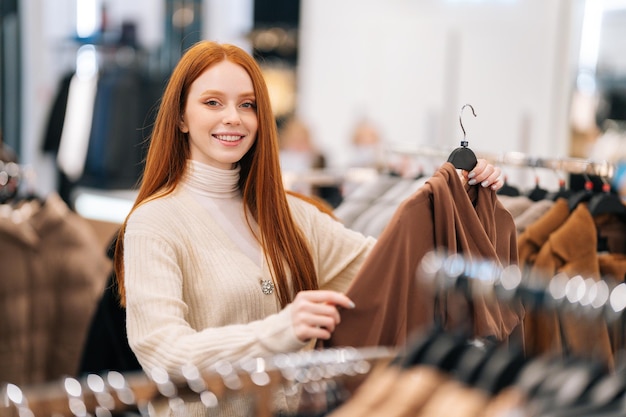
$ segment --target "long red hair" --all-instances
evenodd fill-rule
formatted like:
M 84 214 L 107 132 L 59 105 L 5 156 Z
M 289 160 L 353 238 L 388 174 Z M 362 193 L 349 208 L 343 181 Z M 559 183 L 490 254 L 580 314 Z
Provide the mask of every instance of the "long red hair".
M 311 253 L 303 233 L 296 225 L 290 212 L 280 170 L 278 140 L 276 123 L 271 107 L 268 90 L 260 67 L 253 57 L 237 46 L 202 40 L 187 50 L 173 71 L 163 94 L 151 136 L 141 183 L 136 200 L 128 216 L 142 203 L 171 193 L 183 177 L 190 151 L 188 138 L 179 128 L 189 90 L 192 83 L 211 66 L 224 60 L 228 60 L 244 68 L 252 79 L 257 107 L 258 130 L 255 143 L 239 162 L 241 166 L 239 184 L 245 207 L 246 218 L 249 224 L 252 218 L 258 224 L 259 232 L 257 238 L 271 267 L 277 295 L 282 306 L 287 305 L 298 291 L 319 288 Z M 125 305 L 123 244 L 127 217 L 119 231 L 115 251 L 114 264 L 121 303 Z M 292 276 L 292 283 L 288 283 L 288 270 Z

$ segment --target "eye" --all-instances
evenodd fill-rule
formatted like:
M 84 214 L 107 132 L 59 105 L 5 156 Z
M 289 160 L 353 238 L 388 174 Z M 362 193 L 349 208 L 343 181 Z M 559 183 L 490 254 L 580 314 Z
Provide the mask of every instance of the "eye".
M 210 99 L 212 100 L 209 100 L 205 101 L 205 104 L 209 106 L 218 106 L 219 104 L 220 103 L 216 100 Z
M 249 102 L 245 102 L 240 105 L 244 108 L 252 109 L 256 109 L 256 103 L 252 101 L 247 101 Z

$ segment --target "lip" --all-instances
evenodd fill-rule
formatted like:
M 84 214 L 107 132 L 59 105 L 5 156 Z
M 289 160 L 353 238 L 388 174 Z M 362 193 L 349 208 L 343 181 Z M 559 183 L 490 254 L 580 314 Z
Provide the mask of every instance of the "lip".
M 230 133 L 218 133 L 212 134 L 212 137 L 217 140 L 221 143 L 226 144 L 237 144 L 241 142 L 246 136 L 246 135 L 238 133 L 232 133 L 228 132 Z

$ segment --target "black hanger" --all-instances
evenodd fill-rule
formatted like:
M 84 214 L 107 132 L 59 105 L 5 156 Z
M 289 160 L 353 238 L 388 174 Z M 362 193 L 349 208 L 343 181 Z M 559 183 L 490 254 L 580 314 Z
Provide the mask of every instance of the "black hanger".
M 559 369 L 562 365 L 563 360 L 561 355 L 551 354 L 549 353 L 530 358 L 518 374 L 514 383 L 515 387 L 523 392 L 525 396 L 529 399 L 536 395 L 539 389 L 549 375 L 557 369 Z
M 469 104 L 465 104 L 462 108 L 459 118 L 460 124 L 464 135 L 459 147 L 453 150 L 449 156 L 447 161 L 453 164 L 458 169 L 462 169 L 466 171 L 471 171 L 475 166 L 477 162 L 477 158 L 475 154 L 468 146 L 468 142 L 466 139 L 466 133 L 462 121 L 462 114 L 465 107 L 470 107 L 475 118 L 476 114 L 473 107 Z
M 603 179 L 602 192 L 595 194 L 590 198 L 588 207 L 592 216 L 603 214 L 613 214 L 626 215 L 626 206 L 618 195 L 612 192 L 610 184 Z
M 474 386 L 484 368 L 488 362 L 491 355 L 498 347 L 498 346 L 492 343 L 482 343 L 482 341 L 471 341 L 462 353 L 462 357 L 460 357 L 455 368 L 452 372 L 457 380 L 469 386 Z
M 545 189 L 539 186 L 539 177 L 535 175 L 535 184 L 533 188 L 526 194 L 529 199 L 536 202 L 542 200 L 546 198 L 548 194 L 548 190 Z
M 554 406 L 537 414 L 542 417 L 581 417 L 625 415 L 626 407 L 626 379 L 623 372 L 610 372 L 605 369 L 596 368 L 600 373 L 595 374 L 596 377 L 589 381 L 591 383 L 584 392 L 579 393 L 577 398 L 567 405 L 563 404 L 559 405 L 555 397 Z M 579 381 L 585 383 L 584 378 Z M 594 376 L 591 372 L 588 376 Z M 574 391 L 572 394 L 577 395 Z M 581 383 L 580 387 L 584 387 Z
M 455 369 L 468 346 L 469 346 L 467 338 L 463 335 L 450 332 L 442 332 L 424 352 L 420 363 L 426 365 L 432 366 L 445 372 L 449 373 Z
M 394 362 L 394 363 L 404 368 L 409 368 L 423 362 L 423 358 L 430 346 L 446 331 L 441 327 L 436 325 L 423 332 L 419 332 L 407 343 L 407 347 L 404 353 L 398 356 Z
M 559 199 L 560 198 L 564 198 L 568 199 L 572 196 L 572 191 L 566 187 L 566 183 L 564 179 L 560 178 L 559 181 L 559 186 L 558 190 L 548 195 L 547 198 L 553 201 L 555 201 Z
M 566 358 L 560 361 L 561 366 L 551 371 L 539 389 L 532 398 L 535 409 L 539 410 L 543 413 L 554 412 L 564 409 L 584 405 L 587 401 L 586 399 L 596 383 L 606 375 L 608 371 L 605 365 L 597 361 L 584 358 Z
M 504 175 L 503 178 L 503 186 L 498 190 L 497 190 L 496 194 L 507 196 L 511 196 L 515 197 L 521 195 L 520 191 L 517 187 L 513 186 L 508 183 L 508 176 Z
M 496 395 L 502 390 L 512 385 L 528 360 L 523 351 L 522 347 L 513 345 L 508 347 L 503 345 L 497 349 L 494 349 L 485 362 L 475 382 L 474 387 L 481 389 L 492 395 Z
M 584 189 L 576 192 L 572 194 L 568 200 L 568 205 L 570 212 L 574 210 L 578 205 L 579 203 L 589 201 L 595 192 L 593 192 L 594 186 L 593 181 L 587 177 L 584 184 Z

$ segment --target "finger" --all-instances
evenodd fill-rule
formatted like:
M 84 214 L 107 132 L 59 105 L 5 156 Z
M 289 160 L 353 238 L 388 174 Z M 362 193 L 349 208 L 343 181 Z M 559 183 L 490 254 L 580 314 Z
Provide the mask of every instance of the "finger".
M 491 185 L 491 189 L 495 191 L 499 190 L 500 189 L 504 186 L 504 182 L 502 178 L 499 178 L 495 183 Z
M 298 325 L 302 325 L 310 327 L 323 327 L 329 329 L 333 329 L 338 321 L 338 317 L 333 316 L 319 315 L 311 313 L 303 313 L 305 312 L 299 314 L 299 315 L 295 320 Z
M 327 340 L 331 338 L 332 332 L 323 327 L 315 327 L 313 328 L 309 328 L 305 334 L 306 340 L 316 339 Z
M 489 181 L 490 176 L 494 173 L 495 166 L 488 164 L 484 166 L 484 168 L 480 171 L 476 170 L 476 173 L 473 179 L 476 180 L 476 183 L 479 183 L 484 186 L 488 185 L 489 183 L 485 183 L 485 181 Z
M 324 328 L 317 328 L 312 332 L 314 338 L 322 340 L 327 340 L 331 338 L 332 332 Z
M 302 297 L 311 302 L 318 303 L 324 303 L 351 309 L 354 308 L 354 303 L 344 294 L 335 291 L 323 290 L 316 290 L 312 291 L 303 291 L 299 293 L 297 297 Z
M 488 177 L 483 181 L 482 180 L 481 185 L 484 187 L 488 187 L 492 185 L 497 183 L 500 177 L 500 169 L 493 166 L 492 171 Z
M 486 160 L 481 158 L 477 159 L 477 160 L 476 164 L 472 170 L 468 173 L 468 178 L 474 178 L 478 175 L 480 175 L 488 164 Z
M 318 316 L 316 321 L 317 323 L 315 327 L 322 328 L 332 333 L 335 329 L 337 324 L 340 321 L 332 317 L 324 316 Z
M 317 339 L 328 340 L 331 336 L 332 332 L 323 327 L 301 326 L 297 326 L 293 329 L 297 337 L 297 338 L 303 342 L 307 342 L 313 339 Z
M 332 305 L 326 304 L 321 304 L 311 304 L 304 306 L 300 313 L 302 316 L 302 320 L 306 321 L 308 324 L 315 325 L 326 325 L 326 323 L 320 323 L 321 320 L 331 320 L 335 323 L 339 323 L 340 319 L 340 315 L 336 307 Z
M 484 187 L 488 187 L 492 185 L 497 183 L 499 189 L 501 185 L 499 182 L 501 175 L 501 171 L 499 167 L 496 167 L 490 164 L 487 164 L 481 173 L 477 169 L 475 175 L 468 183 L 471 185 L 479 184 Z
M 483 183 L 486 181 L 488 183 L 484 186 L 491 186 L 497 184 L 501 177 L 501 171 L 499 167 L 493 167 L 493 171 L 489 176 Z
M 337 326 L 334 320 L 328 317 L 320 316 L 310 316 L 308 317 L 301 317 L 301 320 L 294 322 L 294 331 L 296 335 L 300 340 L 305 341 L 316 338 L 328 339 Z
M 479 172 L 485 169 L 485 167 L 489 165 L 486 159 L 482 158 L 478 158 L 475 167 L 471 170 L 473 171 L 477 171 Z
M 478 159 L 476 164 L 474 168 L 468 173 L 464 173 L 469 185 L 474 185 L 479 183 L 483 181 L 485 177 L 484 176 L 484 172 L 487 166 L 488 166 L 487 162 L 483 159 Z

